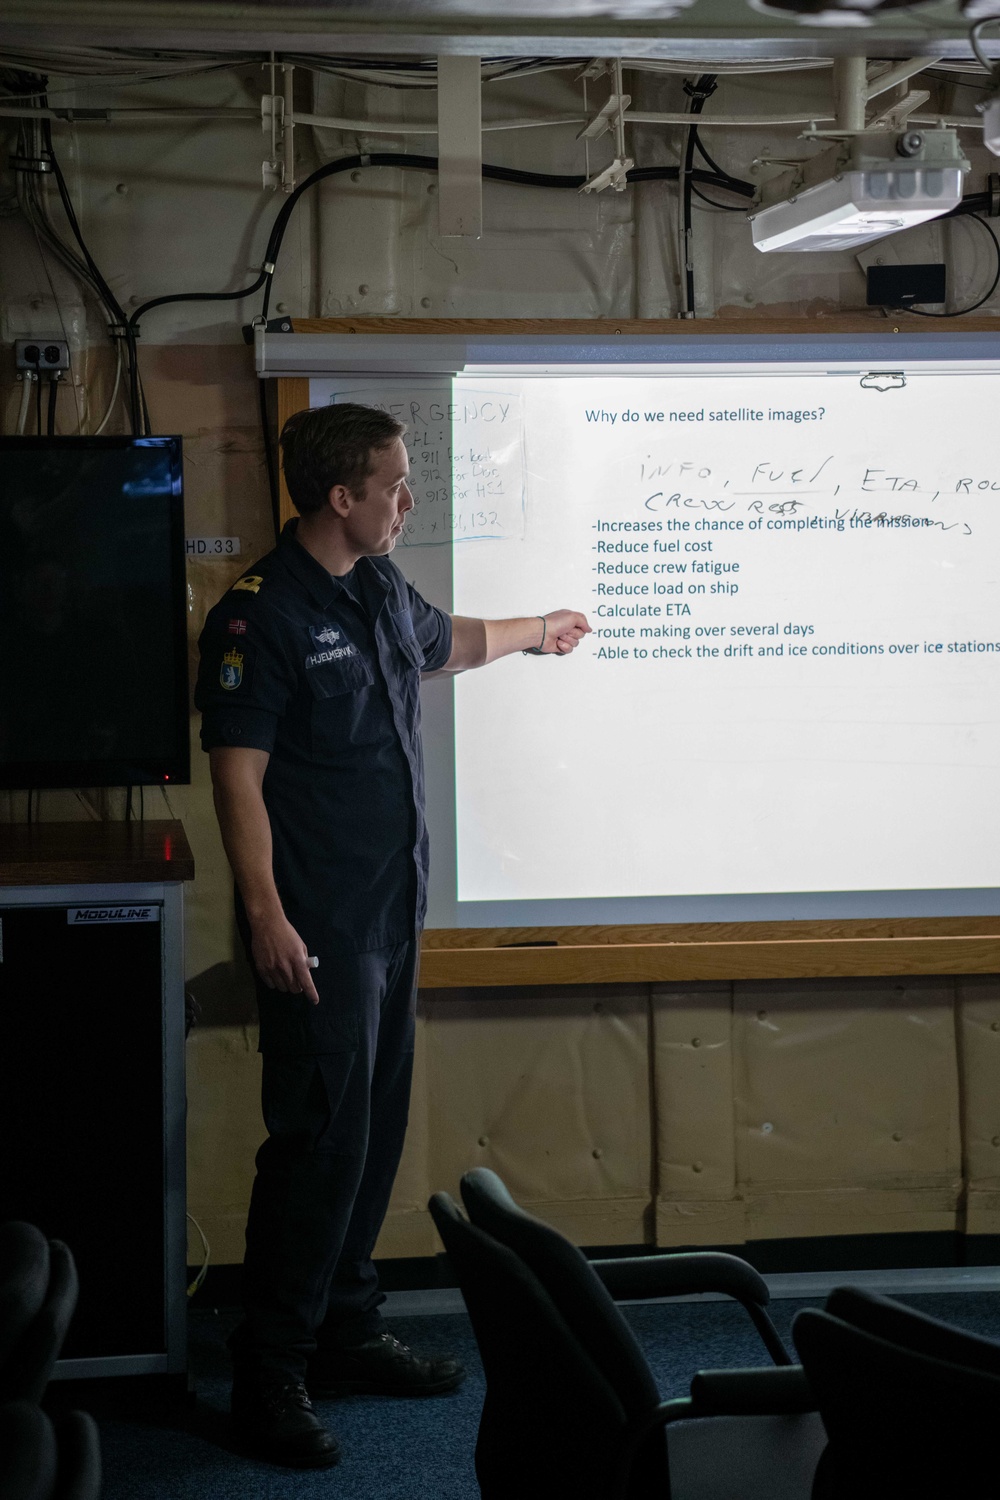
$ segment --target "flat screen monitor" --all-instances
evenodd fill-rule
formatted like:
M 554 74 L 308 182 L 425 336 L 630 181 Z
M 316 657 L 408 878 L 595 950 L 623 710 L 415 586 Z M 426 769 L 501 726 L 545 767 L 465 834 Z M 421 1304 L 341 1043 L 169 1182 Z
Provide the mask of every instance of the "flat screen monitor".
M 0 436 L 0 787 L 24 789 L 169 783 L 189 781 L 188 699 L 181 443 L 180 437 L 22 437 Z

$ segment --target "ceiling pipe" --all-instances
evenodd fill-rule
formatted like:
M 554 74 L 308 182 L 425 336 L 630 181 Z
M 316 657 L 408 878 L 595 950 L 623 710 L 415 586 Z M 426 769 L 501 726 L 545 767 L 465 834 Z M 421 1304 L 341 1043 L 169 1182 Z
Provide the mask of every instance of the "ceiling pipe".
M 838 129 L 851 134 L 863 132 L 865 127 L 865 108 L 868 96 L 867 59 L 863 57 L 840 57 L 834 60 L 834 95 L 836 103 L 836 125 Z
M 868 81 L 865 99 L 870 101 L 882 94 L 942 61 L 941 57 L 914 58 L 898 64 L 887 71 Z

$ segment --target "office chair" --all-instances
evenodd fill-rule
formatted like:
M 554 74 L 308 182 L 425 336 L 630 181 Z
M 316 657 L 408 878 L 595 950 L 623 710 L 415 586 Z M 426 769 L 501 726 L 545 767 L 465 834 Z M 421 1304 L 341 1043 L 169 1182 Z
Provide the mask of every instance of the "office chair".
M 0 1402 L 20 1401 L 39 1403 L 49 1382 L 76 1305 L 79 1287 L 75 1263 L 68 1247 L 58 1240 L 49 1241 L 33 1226 L 13 1222 L 3 1226 L 0 1241 L 11 1253 L 13 1272 L 0 1297 L 0 1305 L 9 1316 L 5 1329 L 0 1334 Z
M 0 1406 L 0 1497 L 4 1500 L 98 1500 L 101 1484 L 101 1469 L 98 1431 L 92 1418 L 82 1412 L 70 1412 L 54 1424 L 38 1406 L 19 1400 Z
M 832 1290 L 827 1299 L 824 1311 L 844 1322 L 905 1349 L 1000 1376 L 1000 1342 L 969 1333 L 890 1298 L 852 1287 L 843 1287 Z
M 483 1500 L 549 1500 L 556 1494 L 583 1500 L 798 1500 L 808 1500 L 815 1468 L 825 1437 L 800 1369 L 788 1368 L 704 1375 L 692 1385 L 692 1398 L 663 1403 L 638 1344 L 605 1287 L 578 1250 L 535 1219 L 547 1236 L 551 1279 L 543 1281 L 536 1264 L 480 1225 L 468 1222 L 448 1195 L 437 1193 L 429 1206 L 458 1278 L 483 1361 L 487 1387 L 476 1447 L 476 1470 Z M 671 1278 L 672 1293 L 715 1289 L 701 1266 L 687 1286 L 679 1274 Z M 498 1200 L 503 1184 L 491 1174 L 468 1174 L 491 1179 L 480 1196 Z M 557 1239 L 573 1253 L 560 1261 Z
M 655 1256 L 588 1261 L 581 1251 L 557 1231 L 521 1208 L 496 1173 L 480 1167 L 465 1174 L 461 1182 L 462 1199 L 471 1221 L 522 1256 L 571 1323 L 583 1311 L 595 1339 L 594 1355 L 614 1358 L 626 1326 L 611 1302 L 710 1292 L 726 1294 L 745 1307 L 775 1364 L 786 1365 L 793 1363 L 765 1309 L 770 1301 L 767 1285 L 756 1270 L 737 1256 L 715 1252 L 684 1252 Z
M 26 1402 L 15 1402 L 0 1405 L 0 1493 L 4 1500 L 50 1500 L 56 1483 L 58 1457 L 54 1434 L 49 1420 L 39 1407 Z
M 0 1372 L 20 1338 L 42 1307 L 49 1281 L 50 1270 L 48 1241 L 36 1226 L 18 1221 L 8 1221 L 0 1225 Z
M 942 1496 L 1000 1498 L 1000 1463 L 996 1437 L 1000 1400 L 1000 1348 L 893 1302 L 854 1290 L 842 1289 L 831 1294 L 825 1310 L 805 1309 L 795 1316 L 792 1335 L 829 1439 L 816 1473 L 814 1500 L 882 1500 L 891 1495 L 906 1496 L 906 1500 L 941 1500 Z

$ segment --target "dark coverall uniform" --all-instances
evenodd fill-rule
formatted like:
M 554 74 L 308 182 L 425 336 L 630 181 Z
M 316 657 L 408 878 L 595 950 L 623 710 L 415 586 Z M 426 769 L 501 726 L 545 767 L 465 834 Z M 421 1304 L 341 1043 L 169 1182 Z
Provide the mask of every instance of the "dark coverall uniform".
M 202 747 L 239 746 L 270 752 L 262 791 L 272 830 L 274 879 L 287 917 L 320 965 L 312 974 L 321 1003 L 267 988 L 256 974 L 263 1070 L 262 1105 L 268 1137 L 258 1152 L 246 1236 L 244 1291 L 246 1321 L 232 1341 L 236 1360 L 269 1376 L 299 1380 L 315 1347 L 350 1347 L 382 1332 L 377 1277 L 371 1258 L 397 1169 L 406 1127 L 412 1066 L 418 940 L 426 909 L 428 857 L 419 703 L 420 673 L 443 667 L 451 652 L 451 617 L 422 600 L 387 557 L 362 558 L 344 579 L 334 578 L 298 543 L 295 520 L 285 526 L 276 548 L 239 579 L 209 614 L 202 636 L 196 703 L 202 714 Z M 237 891 L 237 922 L 249 954 L 249 926 Z

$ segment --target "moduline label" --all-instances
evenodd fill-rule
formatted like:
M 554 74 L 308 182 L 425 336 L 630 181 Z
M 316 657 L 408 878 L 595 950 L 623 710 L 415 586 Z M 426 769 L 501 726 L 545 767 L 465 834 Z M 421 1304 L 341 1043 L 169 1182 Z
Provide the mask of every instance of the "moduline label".
M 67 908 L 67 919 L 69 924 L 107 925 L 112 923 L 135 922 L 158 922 L 160 918 L 160 909 L 158 905 L 136 905 L 98 906 Z

